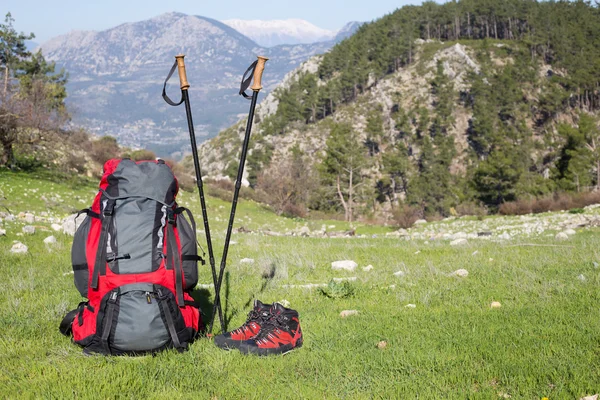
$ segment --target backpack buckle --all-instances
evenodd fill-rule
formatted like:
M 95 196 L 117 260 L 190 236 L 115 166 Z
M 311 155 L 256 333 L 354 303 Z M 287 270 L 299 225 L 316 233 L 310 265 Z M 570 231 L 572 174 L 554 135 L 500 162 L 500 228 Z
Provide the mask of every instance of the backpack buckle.
M 109 200 L 106 205 L 103 211 L 103 215 L 106 216 L 111 216 L 113 215 L 115 202 L 114 200 Z
M 117 291 L 112 291 L 108 300 L 109 303 L 116 303 L 118 295 Z
M 167 220 L 169 224 L 174 225 L 175 225 L 175 212 L 172 208 L 168 208 L 167 211 Z

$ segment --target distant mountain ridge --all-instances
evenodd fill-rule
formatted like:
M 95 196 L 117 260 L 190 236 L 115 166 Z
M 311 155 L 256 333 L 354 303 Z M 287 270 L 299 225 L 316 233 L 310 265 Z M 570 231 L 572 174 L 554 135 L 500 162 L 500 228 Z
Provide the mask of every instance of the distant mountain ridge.
M 266 47 L 271 47 L 283 44 L 308 44 L 318 42 L 331 40 L 335 38 L 336 32 L 318 27 L 305 20 L 298 19 L 276 20 L 253 20 L 231 19 L 222 21 L 222 22 L 251 38 L 260 45 Z
M 273 88 L 285 75 L 311 56 L 326 52 L 335 44 L 335 40 L 310 44 L 282 45 L 264 48 L 226 24 L 210 18 L 171 12 L 148 20 L 123 24 L 101 32 L 77 31 L 54 38 L 40 46 L 46 58 L 69 71 L 68 103 L 72 111 L 74 123 L 85 127 L 94 133 L 115 135 L 122 144 L 135 147 L 148 147 L 164 156 L 181 151 L 187 145 L 187 131 L 184 111 L 167 106 L 160 96 L 163 80 L 174 60 L 174 55 L 184 52 L 191 89 L 190 94 L 199 141 L 213 136 L 236 121 L 247 109 L 247 103 L 237 96 L 238 84 L 245 69 L 259 54 L 270 58 L 264 77 L 265 93 Z M 168 90 L 173 97 L 177 96 L 178 87 L 175 76 Z

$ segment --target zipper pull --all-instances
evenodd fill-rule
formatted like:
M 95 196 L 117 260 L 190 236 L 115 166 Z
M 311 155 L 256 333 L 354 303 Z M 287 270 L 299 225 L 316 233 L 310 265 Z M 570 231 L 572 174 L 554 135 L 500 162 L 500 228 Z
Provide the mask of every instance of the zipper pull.
M 146 292 L 146 299 L 148 304 L 152 304 L 151 297 L 151 296 L 150 292 Z

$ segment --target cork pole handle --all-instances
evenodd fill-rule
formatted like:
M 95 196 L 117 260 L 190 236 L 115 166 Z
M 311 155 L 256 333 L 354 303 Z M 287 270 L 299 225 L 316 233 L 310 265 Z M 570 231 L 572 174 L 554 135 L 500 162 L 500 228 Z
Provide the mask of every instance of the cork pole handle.
M 177 63 L 181 90 L 187 90 L 190 86 L 190 85 L 187 80 L 186 70 L 185 68 L 184 59 L 185 55 L 181 54 L 175 56 Z
M 268 60 L 268 58 L 262 56 L 258 56 L 258 63 L 254 71 L 253 84 L 250 88 L 255 92 L 259 92 L 262 88 L 262 76 L 265 68 L 265 64 Z

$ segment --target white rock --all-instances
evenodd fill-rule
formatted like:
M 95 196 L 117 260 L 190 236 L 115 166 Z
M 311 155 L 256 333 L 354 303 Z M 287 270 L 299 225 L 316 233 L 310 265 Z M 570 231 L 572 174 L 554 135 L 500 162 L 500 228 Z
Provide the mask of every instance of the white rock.
M 404 308 L 416 308 L 416 305 L 414 304 L 408 304 L 404 306 L 406 307 Z
M 463 232 L 459 232 L 453 235 L 452 234 L 452 238 L 455 240 L 460 239 L 467 239 L 467 233 Z
M 340 317 L 345 318 L 351 316 L 357 315 L 360 313 L 356 310 L 344 310 L 340 313 Z
M 451 247 L 452 246 L 457 246 L 464 245 L 468 243 L 468 240 L 466 239 L 457 239 L 450 242 Z
M 450 274 L 451 276 L 466 277 L 467 277 L 469 273 L 468 272 L 466 269 L 458 269 Z
M 45 244 L 54 244 L 58 241 L 57 240 L 54 236 L 49 236 L 45 238 L 44 241 Z
M 16 221 L 15 220 L 15 216 L 11 214 L 5 217 L 5 221 L 10 222 Z
M 298 230 L 298 234 L 302 236 L 309 236 L 311 231 L 310 232 L 310 228 L 307 226 L 303 226 Z
M 406 273 L 405 272 L 400 270 L 400 271 L 395 272 L 393 275 L 397 277 L 402 277 L 406 275 Z
M 86 214 L 81 214 L 76 218 L 77 214 L 72 214 L 63 220 L 62 224 L 62 228 L 64 233 L 69 235 L 74 236 L 76 229 L 79 228 L 87 216 Z
M 569 236 L 565 233 L 563 232 L 559 232 L 555 237 L 556 240 L 564 241 L 569 239 Z
M 214 288 L 214 284 L 202 284 L 200 283 L 196 285 L 197 288 L 206 289 L 210 289 Z
M 417 255 L 420 254 L 420 251 L 417 251 L 413 254 Z
M 580 400 L 599 400 L 599 396 L 600 396 L 599 394 L 595 394 L 595 395 L 586 396 L 581 398 Z
M 333 270 L 343 270 L 354 271 L 355 269 L 358 265 L 355 261 L 349 260 L 342 260 L 340 261 L 336 261 L 331 263 L 331 266 Z
M 28 249 L 28 247 L 22 243 L 21 242 L 17 242 L 12 246 L 11 251 L 11 253 L 16 254 L 22 254 L 27 253 Z
M 285 299 L 279 301 L 277 302 L 286 308 L 290 308 L 291 304 L 290 302 Z
M 348 277 L 346 278 L 333 278 L 334 281 L 338 283 L 340 283 L 346 281 L 352 282 L 357 280 L 357 277 Z
M 25 225 L 27 226 L 23 226 L 22 231 L 23 233 L 28 234 L 34 234 L 35 232 L 35 227 L 30 225 Z
M 30 213 L 25 213 L 24 218 L 26 223 L 27 223 L 31 224 L 35 222 L 35 218 L 34 214 Z
M 497 301 L 493 301 L 490 306 L 492 308 L 499 308 L 501 307 L 501 303 Z
M 329 285 L 324 283 L 322 284 L 315 284 L 317 283 L 313 284 L 295 285 L 282 285 L 283 288 L 288 289 L 294 289 L 298 288 L 303 289 L 312 289 L 322 287 L 326 287 Z
M 252 264 L 254 263 L 254 259 L 248 258 L 244 258 L 240 260 L 240 263 L 247 264 Z
M 57 232 L 62 230 L 62 226 L 58 224 L 54 223 L 51 226 L 51 227 L 54 231 L 58 231 Z
M 472 255 L 473 256 L 477 255 L 478 254 L 478 250 L 477 250 L 473 252 Z
M 6 230 L 2 229 L 0 229 L 0 236 L 6 236 Z
M 371 265 L 367 265 L 369 266 L 363 267 L 363 271 L 367 271 L 365 272 L 371 271 L 374 267 Z
M 586 281 L 586 277 L 582 274 L 581 274 L 577 277 L 580 281 L 584 282 Z
M 420 219 L 416 221 L 415 220 L 414 225 L 419 225 L 426 224 L 427 222 L 427 221 L 423 219 Z
M 396 287 L 396 285 L 394 284 L 392 285 L 391 285 L 387 288 L 391 289 L 395 289 Z
M 506 232 L 502 233 L 502 234 L 498 236 L 498 238 L 504 240 L 508 240 L 512 238 L 510 234 L 507 232 Z
M 571 236 L 576 234 L 576 231 L 573 229 L 568 229 L 562 232 L 566 233 L 564 234 Z

